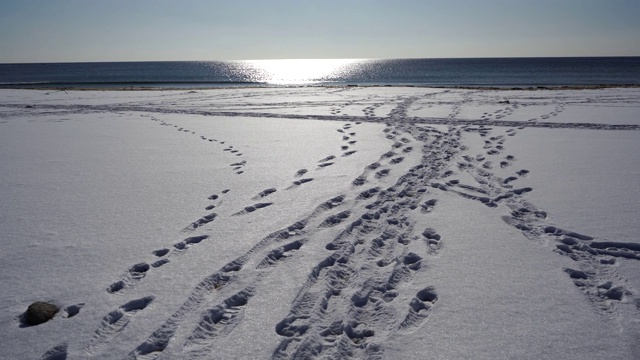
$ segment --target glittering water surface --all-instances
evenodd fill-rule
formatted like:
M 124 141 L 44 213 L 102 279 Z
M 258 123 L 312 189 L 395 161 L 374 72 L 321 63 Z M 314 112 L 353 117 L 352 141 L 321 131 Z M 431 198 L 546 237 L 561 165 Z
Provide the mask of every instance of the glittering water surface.
M 640 57 L 601 57 L 597 58 L 515 58 L 473 59 L 391 59 L 387 60 L 321 59 L 172 62 L 63 63 L 27 64 L 0 64 L 0 87 L 168 87 L 191 88 L 223 86 L 286 86 L 309 85 L 421 85 L 444 86 L 548 86 L 561 85 L 640 84 Z
M 329 59 L 294 59 L 290 60 L 265 60 L 243 61 L 239 62 L 243 72 L 240 76 L 251 78 L 252 82 L 259 82 L 277 85 L 308 84 L 327 82 L 337 79 L 341 79 L 348 78 L 349 71 L 364 61 L 360 60 Z

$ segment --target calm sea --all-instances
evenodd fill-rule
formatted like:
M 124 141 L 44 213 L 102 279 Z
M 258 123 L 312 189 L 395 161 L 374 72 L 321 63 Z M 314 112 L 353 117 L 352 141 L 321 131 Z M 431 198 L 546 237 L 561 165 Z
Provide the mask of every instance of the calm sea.
M 64 63 L 0 64 L 0 87 L 10 88 L 25 87 L 101 88 L 151 87 L 170 88 L 196 88 L 230 86 L 287 86 L 310 85 L 405 85 L 511 87 L 578 85 L 640 85 L 640 57 L 581 57 L 577 58 L 510 58 L 354 60 L 331 59 L 236 61 L 142 62 Z

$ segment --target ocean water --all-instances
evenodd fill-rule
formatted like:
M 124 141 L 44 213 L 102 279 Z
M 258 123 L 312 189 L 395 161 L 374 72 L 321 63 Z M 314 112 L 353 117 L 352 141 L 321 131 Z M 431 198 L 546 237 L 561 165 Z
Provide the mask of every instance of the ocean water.
M 147 87 L 176 88 L 195 88 L 229 86 L 284 86 L 317 85 L 395 85 L 509 87 L 580 85 L 640 85 L 640 57 L 581 57 L 577 58 L 499 58 L 457 59 L 404 59 L 370 60 L 329 59 L 230 61 L 139 62 L 63 63 L 0 64 L 0 87 L 108 88 Z

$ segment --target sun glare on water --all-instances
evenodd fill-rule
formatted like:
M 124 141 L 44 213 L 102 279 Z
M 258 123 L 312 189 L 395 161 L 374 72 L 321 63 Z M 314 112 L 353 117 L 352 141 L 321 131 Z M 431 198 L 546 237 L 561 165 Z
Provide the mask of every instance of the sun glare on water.
M 307 84 L 320 83 L 341 75 L 349 69 L 349 65 L 354 64 L 360 60 L 351 59 L 288 59 L 284 60 L 252 60 L 242 61 L 243 65 L 244 71 L 250 72 L 254 81 L 278 85 Z

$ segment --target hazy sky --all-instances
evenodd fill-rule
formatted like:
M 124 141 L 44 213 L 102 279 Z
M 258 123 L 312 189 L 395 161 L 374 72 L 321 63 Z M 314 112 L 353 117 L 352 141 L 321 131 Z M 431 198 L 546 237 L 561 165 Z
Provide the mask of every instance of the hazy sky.
M 405 58 L 460 57 L 562 56 L 640 56 L 640 0 L 333 0 L 233 0 L 226 1 L 164 0 L 0 0 L 0 63 L 22 62 L 192 60 L 268 59 L 277 58 Z

